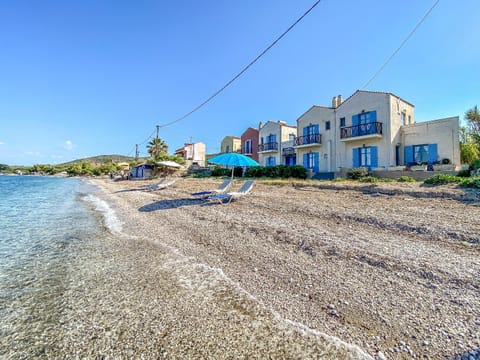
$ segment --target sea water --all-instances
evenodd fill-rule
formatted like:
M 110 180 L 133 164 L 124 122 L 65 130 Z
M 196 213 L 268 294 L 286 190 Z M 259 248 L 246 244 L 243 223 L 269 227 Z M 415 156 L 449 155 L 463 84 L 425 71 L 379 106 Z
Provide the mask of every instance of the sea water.
M 64 310 L 63 294 L 68 285 L 69 277 L 69 266 L 72 256 L 78 256 L 78 252 L 85 240 L 101 242 L 103 238 L 110 236 L 120 225 L 115 219 L 114 214 L 109 214 L 110 209 L 99 199 L 94 196 L 94 189 L 86 182 L 80 179 L 39 176 L 0 176 L 0 358 L 29 358 L 44 355 L 48 348 L 52 348 L 62 337 L 61 315 Z

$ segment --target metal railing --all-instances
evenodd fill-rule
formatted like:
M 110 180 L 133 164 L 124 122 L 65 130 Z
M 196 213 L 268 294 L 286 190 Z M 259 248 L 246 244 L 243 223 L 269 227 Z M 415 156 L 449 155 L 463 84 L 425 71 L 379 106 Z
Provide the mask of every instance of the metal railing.
M 258 149 L 259 152 L 264 151 L 278 151 L 278 142 L 271 142 L 269 143 L 259 144 Z
M 294 141 L 294 145 L 297 146 L 312 144 L 321 144 L 321 134 L 309 134 L 311 135 L 300 136 L 296 137 Z
M 372 122 L 370 123 L 362 124 L 354 126 L 340 128 L 340 138 L 343 139 L 362 136 L 368 135 L 372 135 L 377 134 L 382 135 L 383 128 L 382 127 L 382 123 L 378 122 Z

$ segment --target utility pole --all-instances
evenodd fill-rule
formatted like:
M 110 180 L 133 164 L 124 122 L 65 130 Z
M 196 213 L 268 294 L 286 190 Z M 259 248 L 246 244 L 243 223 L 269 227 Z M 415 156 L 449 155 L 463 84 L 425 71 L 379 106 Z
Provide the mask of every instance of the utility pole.
M 139 161 L 138 160 L 139 154 L 138 146 L 140 145 L 136 144 L 135 158 L 135 162 Z
M 195 160 L 195 146 L 192 140 L 193 138 L 194 137 L 190 136 L 190 143 L 192 147 L 192 164 Z
M 159 131 L 159 127 L 161 126 L 157 125 L 156 126 L 156 133 L 155 150 L 155 158 L 157 158 L 159 152 L 158 148 L 159 144 L 159 136 L 158 138 Z

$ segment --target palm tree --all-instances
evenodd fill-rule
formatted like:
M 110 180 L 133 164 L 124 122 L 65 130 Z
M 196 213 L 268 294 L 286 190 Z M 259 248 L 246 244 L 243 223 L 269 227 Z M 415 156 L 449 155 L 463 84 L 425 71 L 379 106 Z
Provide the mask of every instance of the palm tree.
M 149 155 L 155 159 L 157 159 L 158 158 L 160 154 L 164 153 L 165 155 L 168 151 L 168 147 L 166 143 L 161 139 L 157 137 L 157 138 L 152 139 L 148 144 L 147 148 Z

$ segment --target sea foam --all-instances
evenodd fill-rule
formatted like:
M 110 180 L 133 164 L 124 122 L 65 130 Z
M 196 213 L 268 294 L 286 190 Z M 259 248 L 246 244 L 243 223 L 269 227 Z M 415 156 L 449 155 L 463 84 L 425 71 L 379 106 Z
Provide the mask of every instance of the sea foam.
M 122 223 L 117 217 L 115 211 L 111 208 L 107 202 L 91 194 L 89 194 L 84 197 L 85 201 L 89 202 L 94 205 L 95 210 L 99 212 L 103 215 L 105 225 L 110 232 L 114 234 L 120 234 L 122 231 Z

